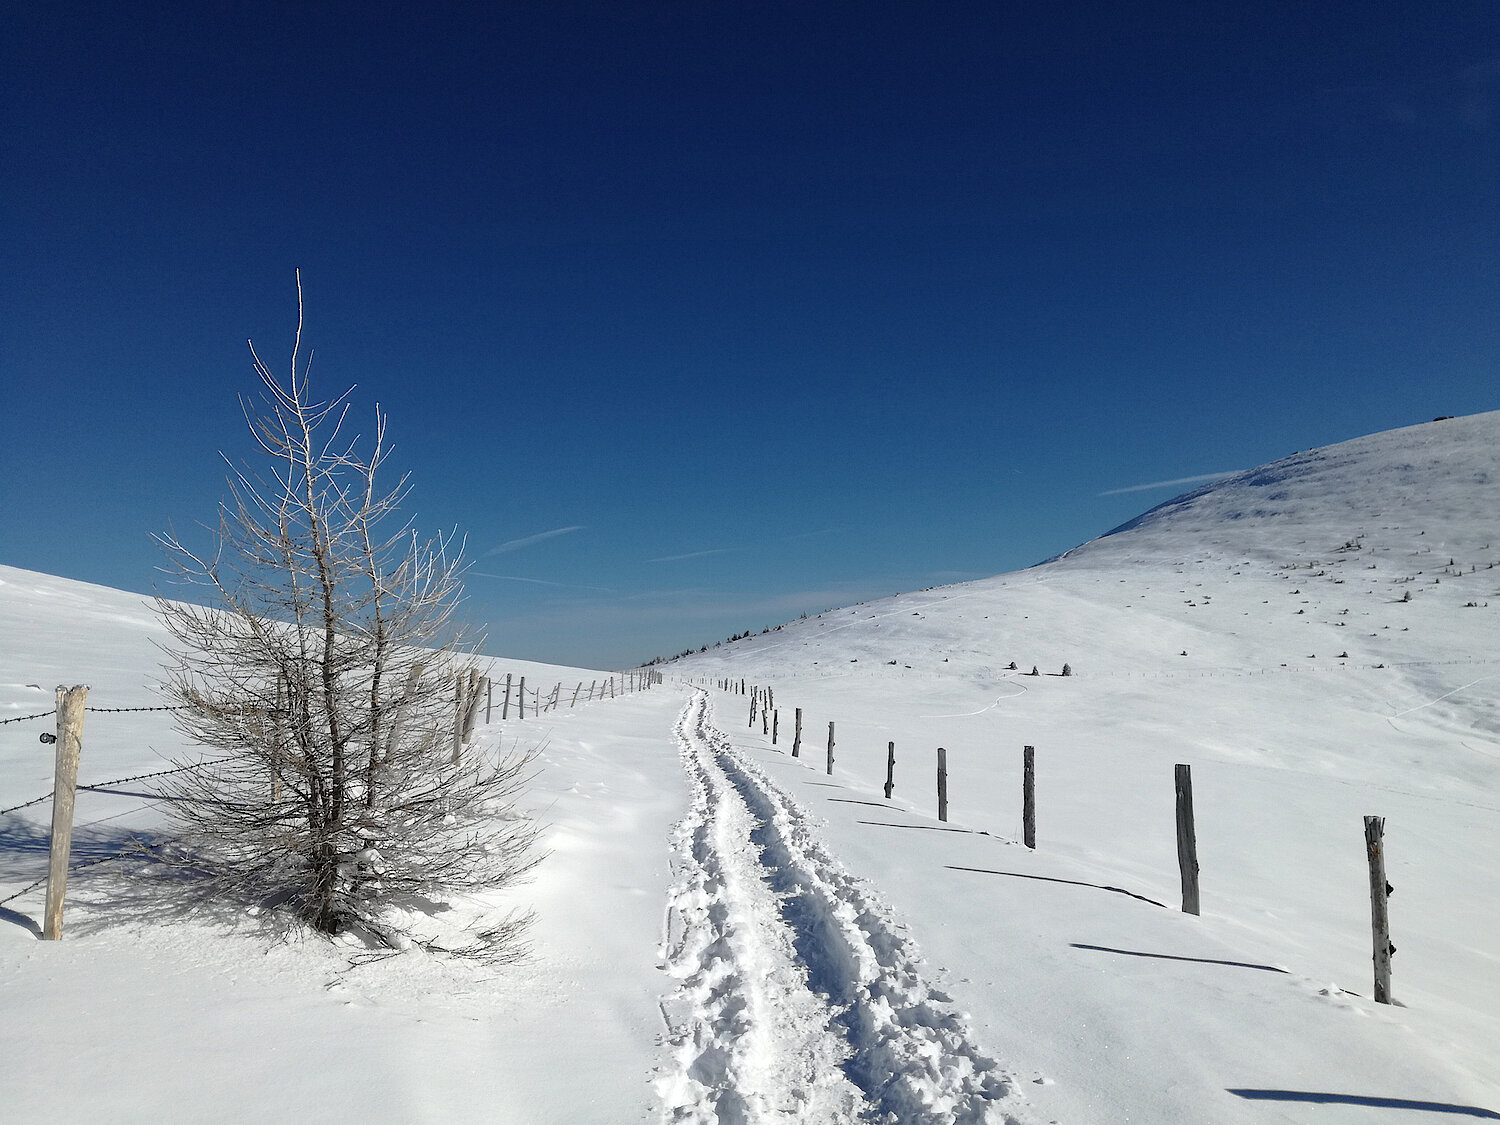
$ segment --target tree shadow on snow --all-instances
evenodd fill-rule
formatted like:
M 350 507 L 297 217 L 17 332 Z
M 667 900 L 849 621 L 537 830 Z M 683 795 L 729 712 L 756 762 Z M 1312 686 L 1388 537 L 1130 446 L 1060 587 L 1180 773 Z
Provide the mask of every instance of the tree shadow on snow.
M 172 847 L 169 837 L 122 827 L 84 825 L 75 827 L 70 845 L 65 913 L 65 933 L 97 932 L 123 922 L 164 920 L 205 914 L 226 920 L 243 914 L 246 903 L 224 901 L 184 856 L 172 854 L 172 862 L 164 862 Z M 45 896 L 51 841 L 50 825 L 12 819 L 0 826 L 0 881 L 21 907 L 39 909 Z M 0 919 L 42 936 L 35 919 L 8 903 L 0 906 Z

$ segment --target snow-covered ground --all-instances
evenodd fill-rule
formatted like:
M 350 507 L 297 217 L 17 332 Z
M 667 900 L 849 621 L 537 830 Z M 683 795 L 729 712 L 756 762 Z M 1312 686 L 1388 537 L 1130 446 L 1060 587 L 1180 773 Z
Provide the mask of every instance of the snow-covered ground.
M 1500 831 L 1500 444 L 1500 412 L 1418 426 L 1301 454 L 1188 494 L 1049 564 L 982 582 L 907 594 L 798 622 L 676 663 L 654 690 L 485 727 L 478 745 L 540 744 L 542 770 L 526 801 L 547 826 L 548 857 L 532 882 L 485 905 L 535 908 L 534 954 L 524 965 L 488 971 L 412 953 L 352 967 L 360 949 L 267 935 L 257 922 L 183 917 L 81 870 L 62 943 L 39 943 L 40 890 L 0 905 L 1 1103 L 15 1120 L 239 1120 L 595 1122 L 658 1121 L 1417 1122 L 1500 1116 L 1500 900 L 1492 868 Z M 0 719 L 49 710 L 53 684 L 87 682 L 97 707 L 151 706 L 158 628 L 138 597 L 0 567 Z M 85 719 L 83 781 L 130 777 L 185 753 L 162 713 L 95 713 Z M 1369 908 L 1361 817 L 1386 816 L 1396 1007 L 1371 1002 Z M 140 783 L 80 793 L 78 859 L 103 858 L 160 822 Z M 48 791 L 51 759 L 39 719 L 0 726 L 0 809 Z M 45 869 L 46 803 L 0 817 L 0 899 L 26 887 Z M 1204 906 L 1201 918 L 1179 911 L 1172 765 L 1192 764 Z M 1037 748 L 1038 848 L 1020 844 L 1021 746 Z M 775 742 L 749 719 L 750 698 L 717 687 L 723 677 L 773 688 L 780 726 Z M 497 660 L 494 672 L 571 685 L 600 674 Z M 950 819 L 936 820 L 934 772 L 937 747 L 948 750 Z M 895 794 L 883 798 L 887 743 L 896 742 Z M 795 708 L 803 709 L 802 755 L 790 756 Z M 837 723 L 834 772 L 824 766 L 828 723 Z

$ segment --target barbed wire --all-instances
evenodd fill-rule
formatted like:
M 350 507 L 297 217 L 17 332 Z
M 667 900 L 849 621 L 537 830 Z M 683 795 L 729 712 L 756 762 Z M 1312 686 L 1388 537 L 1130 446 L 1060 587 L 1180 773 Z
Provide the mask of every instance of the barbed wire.
M 114 854 L 89 860 L 69 864 L 67 870 L 69 875 L 76 871 L 123 858 L 139 853 L 137 848 L 132 848 Z M 44 876 L 25 887 L 0 900 L 1 906 L 44 885 L 48 880 L 49 876 Z
M 55 709 L 36 714 L 9 718 L 0 721 L 0 725 L 2 725 L 48 717 L 56 713 Z
M 185 710 L 187 705 L 163 706 L 106 708 L 102 707 L 85 707 L 84 711 L 92 713 L 132 713 Z
M 178 767 L 123 778 L 84 784 L 77 784 L 75 788 L 81 790 L 98 790 L 135 781 L 184 772 L 209 766 L 228 759 L 214 759 Z M 0 809 L 0 816 L 35 805 L 52 798 L 53 793 L 48 793 L 12 807 Z
M 0 809 L 0 815 L 3 815 L 14 812 L 50 799 L 54 794 L 48 793 L 41 796 L 14 806 L 4 809 Z

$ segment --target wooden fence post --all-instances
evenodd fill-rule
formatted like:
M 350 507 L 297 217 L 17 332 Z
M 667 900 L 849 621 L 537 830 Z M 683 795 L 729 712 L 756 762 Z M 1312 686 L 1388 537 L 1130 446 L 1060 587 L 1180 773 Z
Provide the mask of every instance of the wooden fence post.
M 518 717 L 521 721 L 525 719 L 525 676 L 519 677 L 518 694 L 518 705 L 519 703 Z
M 779 710 L 773 710 L 772 715 L 771 737 L 773 746 L 777 744 L 779 728 Z
M 1395 951 L 1389 937 L 1388 898 L 1392 890 L 1386 876 L 1383 843 L 1384 817 L 1366 815 L 1363 820 L 1369 871 L 1372 925 L 1374 981 L 1374 998 L 1377 1003 L 1391 1004 L 1391 954 Z
M 467 707 L 467 701 L 465 697 L 465 675 L 460 671 L 455 674 L 455 712 L 451 748 L 451 761 L 456 763 L 460 760 Z
M 493 685 L 490 677 L 485 677 L 484 682 L 486 698 L 486 717 L 485 724 L 490 726 L 492 715 L 493 693 Z
M 477 715 L 480 692 L 479 691 L 481 680 L 477 668 L 471 668 L 468 676 L 461 735 L 463 744 L 468 744 L 471 739 L 474 726 L 477 720 Z
M 752 729 L 757 715 L 757 705 L 758 697 L 752 694 L 749 709 L 749 718 L 747 727 Z
M 884 787 L 884 795 L 887 800 L 891 798 L 894 786 L 894 766 L 895 762 L 894 741 L 889 741 L 888 746 L 886 779 Z
M 71 846 L 78 766 L 81 749 L 81 732 L 88 687 L 80 684 L 70 688 L 59 685 L 56 689 L 56 727 L 53 811 L 43 935 L 44 940 L 61 940 L 63 911 Z
M 423 663 L 417 662 L 410 667 L 401 700 L 397 706 L 383 752 L 377 753 L 372 749 L 370 775 L 367 781 L 365 800 L 366 808 L 373 808 L 376 795 L 376 768 L 398 750 L 407 723 L 411 701 L 416 694 L 425 668 Z M 278 729 L 276 747 L 274 751 L 272 799 L 273 803 L 280 802 L 281 782 L 279 769 L 280 749 L 283 733 Z M 278 706 L 282 696 L 278 688 Z
M 571 700 L 570 705 L 570 709 L 573 709 L 576 705 L 577 699 L 582 687 L 581 681 L 579 681 Z
M 762 728 L 762 734 L 765 735 L 769 733 L 769 712 L 768 708 L 763 706 L 761 710 Z
M 270 755 L 271 777 L 270 795 L 272 805 L 280 803 L 283 784 L 281 774 L 282 748 L 285 736 L 282 718 L 290 710 L 290 693 L 285 671 L 278 673 L 275 709 L 272 716 L 270 733 L 271 739 Z M 373 779 L 367 788 L 373 788 Z M 398 709 L 397 721 L 399 724 L 400 714 Z
M 938 805 L 938 819 L 943 822 L 947 821 L 947 807 L 948 803 L 947 790 L 947 783 L 948 779 L 946 749 L 939 746 L 937 753 L 937 783 Z
M 1036 844 L 1035 772 L 1034 767 L 1035 752 L 1033 746 L 1027 744 L 1023 749 L 1023 842 L 1026 847 L 1035 850 Z
M 510 703 L 512 684 L 512 674 L 506 674 L 505 691 L 502 706 L 502 721 L 508 720 L 508 715 Z
M 1199 868 L 1197 856 L 1190 766 L 1186 764 L 1176 764 L 1175 769 L 1177 845 L 1183 898 L 1182 912 L 1200 915 L 1199 880 Z
M 826 771 L 828 775 L 832 775 L 834 762 L 834 731 L 835 725 L 833 721 L 830 721 L 829 726 L 827 750 L 827 754 Z
M 795 709 L 795 724 L 794 741 L 791 753 L 792 757 L 799 757 L 802 729 L 802 710 L 800 707 Z

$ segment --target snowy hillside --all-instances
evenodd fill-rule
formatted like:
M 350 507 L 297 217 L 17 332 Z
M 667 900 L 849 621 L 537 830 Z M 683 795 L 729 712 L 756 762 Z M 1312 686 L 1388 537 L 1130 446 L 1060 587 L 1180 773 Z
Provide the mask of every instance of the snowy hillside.
M 40 892 L 25 889 L 45 867 L 45 803 L 0 818 L 0 912 L 0 976 L 5 1004 L 0 1102 L 18 1119 L 430 1122 L 837 1121 L 1075 1123 L 1444 1121 L 1500 1117 L 1500 905 L 1491 862 L 1500 834 L 1500 412 L 1418 426 L 1296 455 L 1177 498 L 1112 533 L 1026 572 L 886 599 L 804 620 L 674 663 L 656 690 L 486 726 L 478 746 L 540 745 L 542 768 L 526 804 L 546 824 L 549 853 L 534 882 L 491 903 L 537 910 L 532 960 L 499 973 L 412 953 L 368 962 L 357 947 L 277 938 L 252 917 L 230 924 L 121 900 L 118 885 L 80 873 L 64 942 L 39 943 Z M 87 682 L 98 707 L 152 706 L 158 628 L 139 597 L 0 567 L 0 719 L 49 710 L 53 684 Z M 129 778 L 186 753 L 160 712 L 89 714 L 84 731 L 83 780 Z M 147 787 L 129 783 L 79 795 L 80 858 L 106 857 L 161 822 Z M 1373 1004 L 1362 815 L 1386 816 L 1396 1007 Z M 51 756 L 34 719 L 0 726 L 0 809 L 48 789 Z M 1181 913 L 1173 825 L 1173 764 L 1193 766 L 1204 913 Z M 1021 746 L 1037 748 L 1037 850 L 1020 843 Z M 775 690 L 776 738 L 749 721 L 750 698 L 716 686 L 740 679 Z M 574 683 L 600 674 L 497 660 L 494 673 Z M 938 746 L 948 751 L 950 816 L 936 820 L 934 773 Z M 888 743 L 896 745 L 895 794 L 883 796 Z M 801 754 L 790 755 L 796 708 L 802 711 Z
M 995 579 L 907 594 L 818 616 L 677 662 L 680 674 L 773 685 L 783 724 L 800 706 L 819 770 L 829 721 L 837 721 L 837 779 L 880 805 L 887 742 L 897 743 L 896 806 L 933 814 L 935 747 L 948 748 L 952 824 L 999 837 L 966 865 L 1115 886 L 1173 906 L 1180 902 L 1173 830 L 1173 764 L 1194 766 L 1204 919 L 1172 918 L 1170 944 L 1212 942 L 1223 960 L 1284 966 L 1292 978 L 1370 995 L 1369 911 L 1361 816 L 1387 816 L 1397 998 L 1410 1007 L 1393 1013 L 1334 991 L 1327 1003 L 1374 1018 L 1341 1028 L 1271 1024 L 1268 998 L 1217 1020 L 1208 1014 L 1242 983 L 1227 971 L 1184 1006 L 1161 1013 L 1147 979 L 1126 988 L 1123 977 L 1172 978 L 1122 955 L 1058 951 L 1074 940 L 1058 915 L 1038 912 L 1038 883 L 952 872 L 951 857 L 919 873 L 908 913 L 927 919 L 942 958 L 1006 977 L 974 1005 L 985 1009 L 1003 1058 L 1079 1056 L 1066 1118 L 1112 1119 L 1103 1109 L 1146 1068 L 1160 1075 L 1221 1054 L 1243 1070 L 1252 1058 L 1281 1054 L 1298 1077 L 1265 1081 L 1280 1088 L 1398 1095 L 1388 1080 L 1361 1079 L 1325 1053 L 1336 1042 L 1429 1056 L 1496 1096 L 1495 1046 L 1500 1041 L 1500 905 L 1488 859 L 1500 842 L 1500 412 L 1406 428 L 1300 454 L 1194 491 L 1044 565 Z M 1019 849 L 1021 745 L 1037 746 L 1040 838 L 1036 854 Z M 1228 1106 L 1193 1111 L 1152 1103 L 1131 1120 L 1235 1120 Z M 910 847 L 913 833 L 863 827 L 859 848 Z M 1070 993 L 1061 1010 L 1092 1012 L 1087 1026 L 1057 1018 L 1059 983 Z M 1182 1019 L 1210 1021 L 1190 1044 L 1181 1035 Z M 1326 1120 L 1285 1104 L 1276 1120 Z M 1128 946 L 1110 923 L 1092 944 Z M 1089 1000 L 1108 981 L 1109 1002 Z M 975 912 L 967 925 L 950 902 Z

